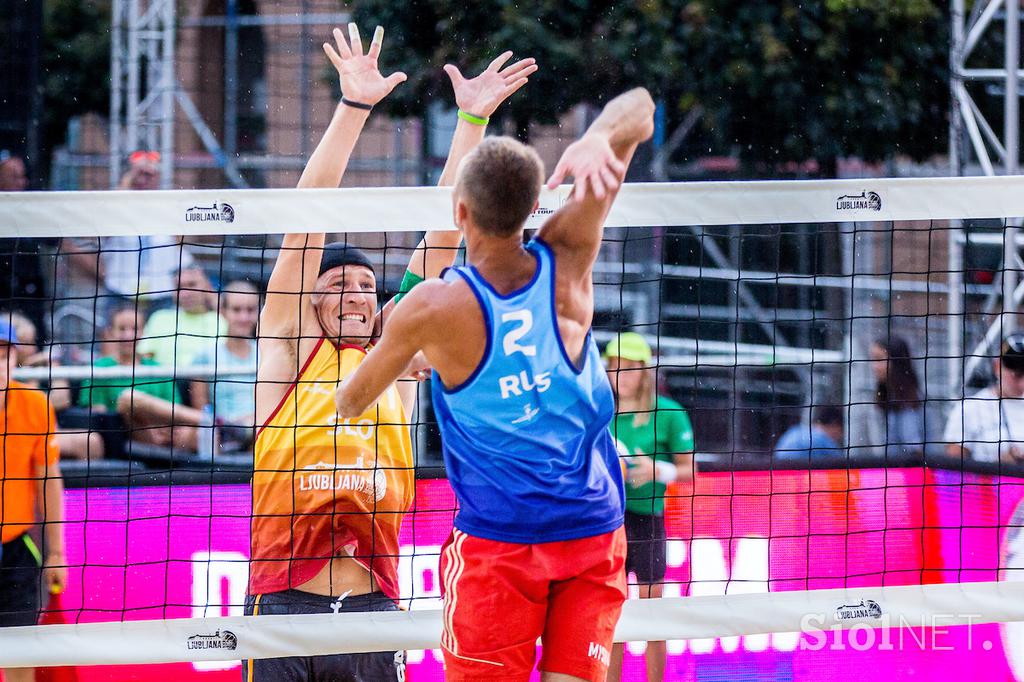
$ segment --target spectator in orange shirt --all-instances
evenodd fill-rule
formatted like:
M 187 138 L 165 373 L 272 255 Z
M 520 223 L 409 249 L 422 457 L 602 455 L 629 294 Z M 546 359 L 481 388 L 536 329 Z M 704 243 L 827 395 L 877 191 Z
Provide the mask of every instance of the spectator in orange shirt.
M 2 544 L 0 559 L 0 627 L 32 625 L 37 624 L 40 608 L 40 579 L 50 593 L 63 590 L 67 573 L 63 535 L 63 486 L 59 466 L 59 450 L 56 443 L 56 416 L 45 395 L 10 378 L 17 359 L 17 338 L 12 326 L 0 319 L 0 537 Z M 26 682 L 35 678 L 33 669 L 9 669 L 4 672 L 6 682 Z M 28 533 L 39 520 L 43 522 L 45 560 Z

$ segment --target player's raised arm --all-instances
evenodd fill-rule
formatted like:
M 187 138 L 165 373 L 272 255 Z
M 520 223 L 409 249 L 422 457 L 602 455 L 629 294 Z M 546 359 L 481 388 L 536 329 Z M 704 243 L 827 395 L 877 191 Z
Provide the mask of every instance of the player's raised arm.
M 538 68 L 533 57 L 520 60 L 508 66 L 504 66 L 513 55 L 512 51 L 506 51 L 491 62 L 487 69 L 475 78 L 466 79 L 455 65 L 448 64 L 444 68 L 451 81 L 459 115 L 448 157 L 439 181 L 439 186 L 453 186 L 460 163 L 483 139 L 489 119 L 502 103 L 526 84 L 529 78 Z M 406 279 L 401 290 L 405 293 L 415 284 L 424 279 L 438 276 L 443 269 L 451 265 L 462 238 L 459 232 L 453 230 L 428 232 L 418 245 L 411 258 Z
M 384 77 L 379 71 L 377 62 L 383 38 L 383 28 L 377 27 L 369 48 L 365 53 L 358 29 L 354 23 L 350 23 L 348 41 L 337 27 L 333 32 L 336 48 L 325 42 L 322 48 L 339 75 L 342 98 L 323 137 L 310 157 L 298 183 L 298 188 L 331 188 L 339 185 L 357 140 L 373 106 L 385 98 L 407 76 L 399 72 Z M 265 306 L 261 314 L 260 328 L 263 336 L 294 337 L 298 335 L 300 319 L 315 320 L 307 294 L 313 290 L 318 274 L 325 237 L 323 233 L 286 235 L 269 282 Z
M 483 140 L 489 119 L 501 104 L 526 84 L 529 78 L 538 68 L 533 58 L 524 59 L 505 66 L 514 53 L 506 51 L 493 60 L 485 70 L 475 78 L 466 79 L 455 65 L 447 64 L 445 70 L 451 81 L 459 114 L 448 157 L 439 181 L 439 186 L 453 186 L 462 160 Z M 398 301 L 414 287 L 425 280 L 437 276 L 453 263 L 462 239 L 461 233 L 455 230 L 427 232 L 412 255 L 398 295 L 382 308 L 378 327 L 382 328 Z M 411 415 L 416 396 L 416 382 L 403 380 L 398 387 L 407 412 Z
M 560 266 L 581 277 L 588 277 L 600 246 L 604 223 L 637 145 L 653 135 L 655 104 L 646 89 L 636 87 L 609 102 L 581 139 L 575 142 L 566 149 L 547 184 L 549 188 L 554 188 L 569 177 L 574 177 L 575 184 L 570 200 L 545 223 L 538 235 L 558 252 Z

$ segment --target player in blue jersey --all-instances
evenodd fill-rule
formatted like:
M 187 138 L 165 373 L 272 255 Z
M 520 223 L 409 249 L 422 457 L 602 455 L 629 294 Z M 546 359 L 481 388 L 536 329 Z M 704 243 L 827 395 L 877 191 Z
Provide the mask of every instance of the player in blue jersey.
M 337 390 L 339 416 L 357 416 L 376 401 L 390 383 L 406 373 L 420 350 L 434 369 L 433 392 L 449 479 L 459 502 L 453 535 L 441 554 L 442 582 L 445 602 L 443 639 L 447 679 L 527 680 L 533 667 L 538 636 L 544 647 L 540 668 L 544 680 L 605 680 L 614 629 L 625 597 L 624 491 L 618 457 L 608 427 L 614 413 L 613 396 L 590 330 L 593 313 L 592 268 L 600 247 L 603 224 L 636 146 L 652 134 L 654 105 L 647 91 L 638 88 L 612 100 L 583 137 L 567 149 L 548 184 L 553 187 L 570 175 L 577 182 L 569 200 L 547 220 L 534 240 L 523 244 L 523 223 L 536 208 L 544 169 L 535 151 L 509 138 L 488 137 L 460 166 L 453 195 L 454 221 L 465 237 L 468 264 L 418 286 L 395 308 L 379 342 L 356 371 Z

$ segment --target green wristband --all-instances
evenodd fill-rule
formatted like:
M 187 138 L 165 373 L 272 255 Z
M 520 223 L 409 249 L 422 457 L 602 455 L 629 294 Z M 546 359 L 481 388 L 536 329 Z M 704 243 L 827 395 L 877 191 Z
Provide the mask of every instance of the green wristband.
M 28 550 L 40 567 L 44 564 L 42 555 L 38 547 L 31 537 L 27 533 L 22 536 Z
M 489 122 L 489 117 L 482 117 L 474 115 L 459 109 L 458 112 L 458 117 L 463 120 L 475 125 L 486 126 Z
M 394 298 L 395 304 L 396 304 L 417 285 L 425 280 L 423 278 L 407 269 L 400 285 L 399 292 Z

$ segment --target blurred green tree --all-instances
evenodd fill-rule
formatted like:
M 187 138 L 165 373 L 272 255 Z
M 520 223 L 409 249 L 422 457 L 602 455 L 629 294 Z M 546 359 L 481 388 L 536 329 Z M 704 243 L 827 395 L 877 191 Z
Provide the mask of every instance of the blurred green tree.
M 771 174 L 790 162 L 819 161 L 823 174 L 830 174 L 838 157 L 855 156 L 875 162 L 901 153 L 919 159 L 944 151 L 947 143 L 948 79 L 948 8 L 941 0 L 772 0 L 642 0 L 628 4 L 603 0 L 534 1 L 500 0 L 484 4 L 439 0 L 412 0 L 401 4 L 383 0 L 356 0 L 354 19 L 367 29 L 378 23 L 387 28 L 386 68 L 402 68 L 411 78 L 387 101 L 393 112 L 404 115 L 422 113 L 434 97 L 449 97 L 441 66 L 448 60 L 468 69 L 479 69 L 504 48 L 537 59 L 541 69 L 503 113 L 513 117 L 520 131 L 529 121 L 550 122 L 577 103 L 599 104 L 632 85 L 643 84 L 664 104 L 668 128 L 673 128 L 698 106 L 702 113 L 698 124 L 678 153 L 677 161 L 712 154 L 738 156 L 754 174 Z
M 48 160 L 53 149 L 64 143 L 69 119 L 88 112 L 106 112 L 109 108 L 110 76 L 110 45 L 111 9 L 109 0 L 82 2 L 78 0 L 46 0 L 44 7 L 44 27 L 41 81 L 44 99 L 42 129 L 43 160 Z
M 367 30 L 378 23 L 386 28 L 384 69 L 401 68 L 411 79 L 386 100 L 395 114 L 421 114 L 435 97 L 450 101 L 450 88 L 441 67 L 449 61 L 466 71 L 477 72 L 504 50 L 513 50 L 517 58 L 534 56 L 542 67 L 528 87 L 500 110 L 499 115 L 512 117 L 521 131 L 529 121 L 550 123 L 577 103 L 586 101 L 598 103 L 637 83 L 649 84 L 672 76 L 671 13 L 661 0 L 626 3 L 603 0 L 542 0 L 532 3 L 504 0 L 485 3 L 470 3 L 454 0 L 412 1 L 400 4 L 381 0 L 361 0 L 355 3 L 354 19 Z

